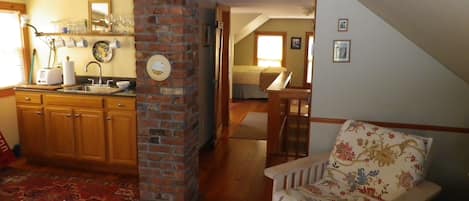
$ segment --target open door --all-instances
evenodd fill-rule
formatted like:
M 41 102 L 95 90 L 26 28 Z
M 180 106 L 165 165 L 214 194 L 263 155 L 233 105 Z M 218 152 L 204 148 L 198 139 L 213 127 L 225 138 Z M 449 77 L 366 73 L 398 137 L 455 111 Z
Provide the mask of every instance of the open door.
M 216 39 L 215 46 L 215 76 L 214 80 L 215 84 L 214 87 L 215 93 L 215 103 L 214 105 L 215 117 L 216 139 L 218 139 L 222 136 L 223 127 L 229 126 L 229 96 L 230 92 L 229 85 L 229 77 L 228 73 L 229 67 L 229 46 L 230 24 L 230 11 L 229 7 L 218 5 L 216 15 L 216 28 L 215 35 Z

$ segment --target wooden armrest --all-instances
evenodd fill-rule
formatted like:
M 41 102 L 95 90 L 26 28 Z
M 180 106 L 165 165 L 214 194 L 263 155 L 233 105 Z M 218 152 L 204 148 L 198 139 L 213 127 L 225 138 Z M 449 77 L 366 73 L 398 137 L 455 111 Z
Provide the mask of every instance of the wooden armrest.
M 268 178 L 274 179 L 279 176 L 283 176 L 295 171 L 295 170 L 305 168 L 311 167 L 316 163 L 324 163 L 328 160 L 330 153 L 322 153 L 324 154 L 319 154 L 299 159 L 285 163 L 265 169 L 264 172 L 265 176 L 270 177 Z
M 438 185 L 429 181 L 424 181 L 419 184 L 394 200 L 395 201 L 426 201 L 431 200 L 437 196 L 440 192 L 442 188 Z

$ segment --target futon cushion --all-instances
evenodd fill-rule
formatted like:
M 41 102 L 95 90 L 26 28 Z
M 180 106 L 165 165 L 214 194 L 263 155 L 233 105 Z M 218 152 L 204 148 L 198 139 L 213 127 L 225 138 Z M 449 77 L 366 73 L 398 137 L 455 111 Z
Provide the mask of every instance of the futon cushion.
M 344 183 L 335 181 L 325 178 L 313 184 L 290 189 L 276 193 L 273 200 L 278 201 L 376 201 L 376 199 L 371 198 L 357 191 L 351 191 L 350 186 Z
M 392 200 L 416 185 L 419 181 L 423 180 L 423 168 L 432 142 L 432 138 L 425 138 L 406 134 L 370 124 L 358 121 L 348 120 L 342 126 L 330 157 L 326 177 L 337 182 L 343 182 L 349 186 L 351 191 L 356 191 L 378 200 Z

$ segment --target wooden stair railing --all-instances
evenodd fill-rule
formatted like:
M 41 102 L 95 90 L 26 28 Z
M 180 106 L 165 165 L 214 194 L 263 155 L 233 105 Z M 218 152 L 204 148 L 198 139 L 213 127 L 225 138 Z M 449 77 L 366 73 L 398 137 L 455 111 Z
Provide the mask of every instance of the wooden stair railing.
M 268 88 L 267 90 L 269 99 L 268 106 L 268 123 L 267 152 L 267 157 L 276 156 L 294 157 L 295 158 L 306 156 L 308 152 L 309 136 L 309 122 L 311 90 L 307 89 L 294 89 L 288 88 L 292 74 L 291 72 L 285 72 L 280 74 Z

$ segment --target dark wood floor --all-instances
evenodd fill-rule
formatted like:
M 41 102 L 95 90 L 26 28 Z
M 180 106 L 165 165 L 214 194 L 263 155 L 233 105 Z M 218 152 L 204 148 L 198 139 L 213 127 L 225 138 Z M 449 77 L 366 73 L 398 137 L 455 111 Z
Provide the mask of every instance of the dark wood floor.
M 266 141 L 262 140 L 253 140 L 231 139 L 229 138 L 236 130 L 241 122 L 249 112 L 267 112 L 267 101 L 244 101 L 231 103 L 231 122 L 230 126 L 224 130 L 222 138 L 218 142 L 214 149 L 203 149 L 200 154 L 200 188 L 202 201 L 266 201 L 270 200 L 271 188 L 272 183 L 263 173 L 266 163 Z M 119 177 L 118 175 L 106 174 L 58 168 L 54 167 L 33 165 L 29 164 L 23 159 L 14 163 L 13 167 L 22 169 L 53 173 L 61 175 L 92 177 L 106 177 L 112 180 Z
M 229 138 L 237 128 L 248 112 L 267 112 L 267 101 L 244 101 L 231 103 L 230 108 L 230 127 L 225 129 L 221 138 L 213 150 L 202 150 L 200 156 L 200 188 L 203 201 L 265 201 L 270 200 L 271 188 L 271 181 L 263 175 L 266 162 L 266 141 L 262 140 L 253 140 L 231 139 Z

